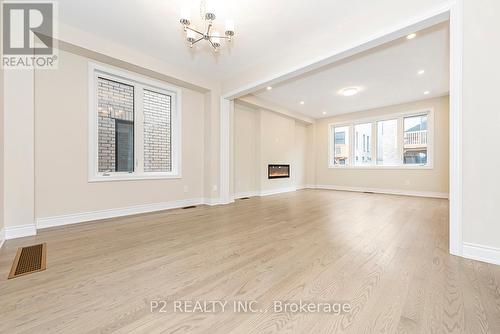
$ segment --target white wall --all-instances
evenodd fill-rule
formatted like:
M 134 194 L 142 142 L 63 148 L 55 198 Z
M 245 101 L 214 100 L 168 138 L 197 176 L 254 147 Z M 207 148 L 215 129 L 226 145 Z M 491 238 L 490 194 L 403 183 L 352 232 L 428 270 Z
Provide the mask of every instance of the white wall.
M 40 218 L 110 209 L 121 208 L 138 205 L 159 203 L 204 197 L 204 173 L 205 161 L 204 148 L 205 94 L 188 89 L 182 89 L 182 179 L 144 180 L 88 183 L 88 176 L 88 58 L 60 50 L 59 57 L 59 69 L 55 71 L 41 70 L 35 73 L 35 143 L 35 217 Z
M 316 184 L 323 186 L 336 186 L 350 188 L 368 188 L 384 190 L 395 190 L 403 192 L 446 196 L 449 190 L 449 97 L 443 97 L 371 110 L 351 113 L 320 120 L 315 124 L 316 174 Z M 434 108 L 434 154 L 433 168 L 420 170 L 410 169 L 389 170 L 375 169 L 350 169 L 328 168 L 328 162 L 329 124 L 333 123 L 379 116 L 390 114 L 427 109 Z
M 306 186 L 311 187 L 317 183 L 316 180 L 316 128 L 315 124 L 311 124 L 313 125 L 308 126 L 306 130 Z
M 235 193 L 240 194 L 244 193 L 255 192 L 260 189 L 260 174 L 257 167 L 260 166 L 260 151 L 259 142 L 256 137 L 260 130 L 260 113 L 252 109 L 237 105 L 235 109 L 234 118 L 234 181 L 234 189 Z
M 4 227 L 4 73 L 3 69 L 0 69 L 0 247 L 2 247 L 5 236 Z
M 465 0 L 464 7 L 464 44 L 463 67 L 463 152 L 463 242 L 496 248 L 496 260 L 500 265 L 500 224 L 498 211 L 500 203 L 500 150 L 499 145 L 500 123 L 500 101 L 498 92 L 500 77 L 500 46 L 498 42 L 500 38 L 500 2 L 496 0 L 485 0 L 481 1 Z
M 306 186 L 307 182 L 307 155 L 308 127 L 304 124 L 299 122 L 295 122 L 294 137 L 294 144 L 293 142 L 294 151 L 293 156 L 294 154 L 295 160 L 294 167 L 292 171 L 295 183 L 298 188 L 302 188 Z
M 260 193 L 264 194 L 304 187 L 306 183 L 306 164 L 307 127 L 302 123 L 284 115 L 262 109 L 252 109 L 236 103 L 234 114 L 234 180 L 235 194 L 240 196 L 250 193 Z M 268 179 L 267 170 L 268 164 L 291 164 L 291 177 L 283 179 Z

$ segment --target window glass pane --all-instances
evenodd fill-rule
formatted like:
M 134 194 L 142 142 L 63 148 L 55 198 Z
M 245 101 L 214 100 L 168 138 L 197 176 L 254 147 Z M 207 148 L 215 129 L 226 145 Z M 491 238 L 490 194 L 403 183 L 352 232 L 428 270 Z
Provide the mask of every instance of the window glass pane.
M 427 164 L 428 127 L 428 119 L 427 115 L 417 115 L 419 116 L 405 117 L 404 120 L 404 145 L 403 152 L 404 150 L 403 158 L 404 164 L 416 164 L 423 165 Z
M 99 77 L 97 84 L 98 114 L 98 171 L 103 172 L 126 171 L 133 171 L 133 158 L 134 108 L 134 87 L 129 85 Z M 120 166 L 116 163 L 117 153 L 117 138 L 123 141 L 120 151 Z M 124 121 L 123 127 L 120 127 L 120 135 L 118 135 L 118 129 L 117 122 Z M 132 146 L 129 141 L 132 137 Z
M 370 139 L 372 136 L 372 123 L 367 123 L 365 124 L 359 124 L 354 126 L 355 136 L 357 139 L 362 141 L 362 143 L 358 143 L 358 145 L 356 145 L 354 161 L 355 165 L 368 165 L 372 164 L 371 145 Z
M 400 159 L 398 150 L 397 135 L 397 119 L 382 121 L 377 122 L 377 164 L 382 165 L 396 165 L 400 164 Z
M 117 119 L 115 120 L 116 132 L 116 137 L 115 141 L 116 145 L 116 172 L 132 172 L 134 169 L 134 129 L 133 122 L 119 120 Z
M 144 89 L 144 96 L 144 172 L 170 172 L 172 168 L 171 135 L 171 96 Z
M 334 165 L 349 165 L 349 126 L 343 127 L 334 127 Z

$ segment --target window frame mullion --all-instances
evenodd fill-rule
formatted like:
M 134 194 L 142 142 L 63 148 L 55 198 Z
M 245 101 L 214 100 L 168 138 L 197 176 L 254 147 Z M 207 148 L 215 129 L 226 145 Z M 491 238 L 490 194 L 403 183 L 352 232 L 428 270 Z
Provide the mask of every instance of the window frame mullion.
M 135 164 L 134 173 L 140 174 L 144 174 L 144 105 L 143 107 L 144 86 L 140 84 L 134 84 L 134 129 L 135 133 L 134 138 Z
M 371 151 L 372 165 L 377 166 L 378 152 L 377 153 L 378 133 L 378 125 L 377 121 L 373 121 L 372 123 L 371 121 L 372 129 L 372 139 L 370 143 L 371 145 Z
M 404 166 L 404 120 L 405 116 L 399 116 L 397 120 L 397 141 L 399 156 L 399 164 L 400 166 Z

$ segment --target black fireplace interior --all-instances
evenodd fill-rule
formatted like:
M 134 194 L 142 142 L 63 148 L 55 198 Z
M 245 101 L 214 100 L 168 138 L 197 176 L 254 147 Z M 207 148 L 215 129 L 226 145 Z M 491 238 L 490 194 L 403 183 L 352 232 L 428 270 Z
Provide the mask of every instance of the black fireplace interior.
M 272 164 L 268 165 L 268 179 L 285 178 L 289 178 L 290 176 L 290 165 L 278 164 Z

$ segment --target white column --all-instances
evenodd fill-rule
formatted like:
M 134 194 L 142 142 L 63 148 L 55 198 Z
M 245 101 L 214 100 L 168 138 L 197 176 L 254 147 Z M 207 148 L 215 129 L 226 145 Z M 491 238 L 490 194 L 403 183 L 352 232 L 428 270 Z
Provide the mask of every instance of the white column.
M 449 229 L 450 233 L 449 240 L 450 253 L 459 256 L 463 256 L 463 194 L 462 189 L 463 185 L 462 170 L 462 102 L 463 88 L 462 83 L 463 79 L 462 74 L 463 40 L 463 0 L 459 0 L 452 6 L 450 14 L 450 122 L 450 187 L 449 191 L 450 195 L 450 225 Z
M 3 175 L 4 181 L 4 219 L 6 240 L 36 234 L 36 229 L 34 217 L 34 90 L 34 70 L 4 70 L 4 130 L 4 171 Z
M 234 110 L 234 101 L 221 97 L 220 102 L 220 187 L 219 191 L 221 204 L 226 204 L 234 201 L 231 191 L 231 177 L 232 173 L 231 168 L 232 164 L 231 163 L 232 156 L 231 151 L 231 130 L 232 110 Z

